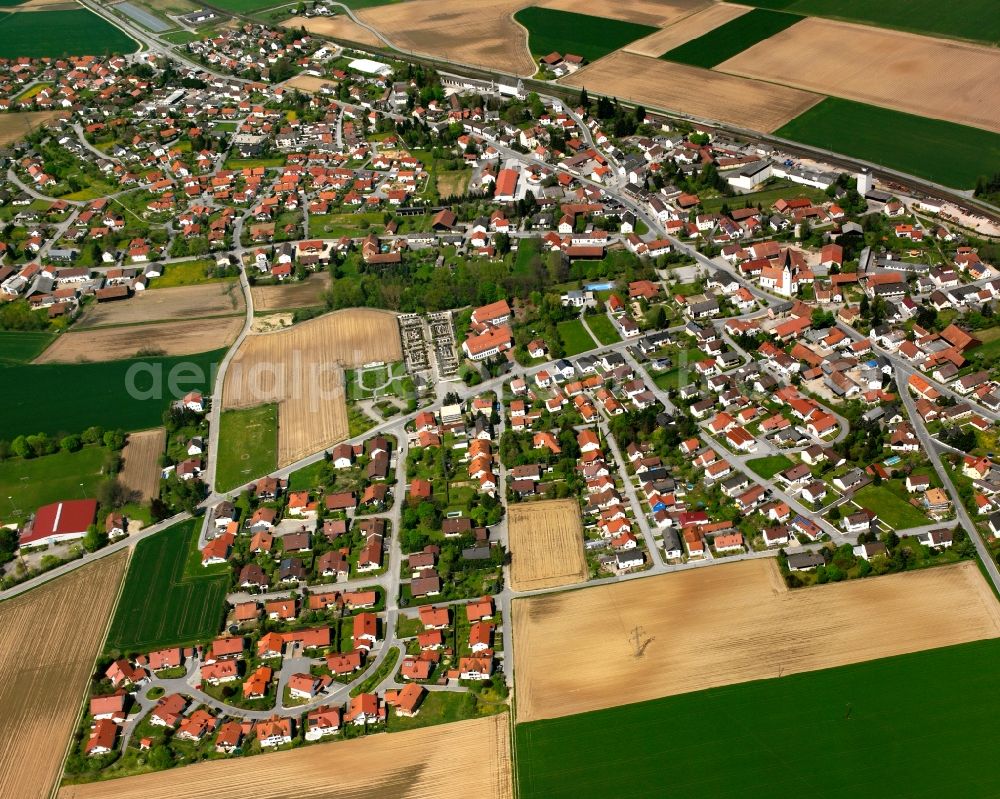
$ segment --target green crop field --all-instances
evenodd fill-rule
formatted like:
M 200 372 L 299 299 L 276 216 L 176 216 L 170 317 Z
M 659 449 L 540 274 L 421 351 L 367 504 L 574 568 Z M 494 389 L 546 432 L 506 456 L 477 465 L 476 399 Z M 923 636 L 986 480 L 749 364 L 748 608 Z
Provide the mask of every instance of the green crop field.
M 706 68 L 711 68 L 800 21 L 802 17 L 798 15 L 764 9 L 755 9 L 679 46 L 662 55 L 662 59 Z
M 776 455 L 749 459 L 746 463 L 749 468 L 760 477 L 768 479 L 793 465 L 792 460 L 785 455 L 780 454 Z
M 11 439 L 18 435 L 43 432 L 53 435 L 81 432 L 91 425 L 129 430 L 141 430 L 161 424 L 163 412 L 170 402 L 190 390 L 210 390 L 215 367 L 224 355 L 225 349 L 187 356 L 153 357 L 104 362 L 76 364 L 11 364 L 0 362 L 0 383 L 4 390 L 5 413 L 0 418 L 0 439 Z M 136 391 L 134 397 L 128 389 L 130 377 Z
M 565 354 L 568 357 L 596 348 L 596 344 L 579 319 L 573 319 L 557 323 L 557 331 L 563 343 Z
M 43 352 L 55 338 L 54 334 L 43 332 L 18 332 L 0 331 L 0 363 L 28 363 Z
M 1000 43 L 1000 18 L 995 0 L 963 0 L 957 3 L 943 3 L 938 0 L 842 0 L 832 3 L 822 0 L 730 0 L 741 4 L 791 12 L 806 15 L 827 17 L 917 33 L 966 39 L 993 44 Z
M 221 9 L 239 14 L 247 14 L 253 12 L 278 6 L 283 4 L 281 0 L 218 0 L 214 5 Z
M 0 57 L 10 58 L 25 57 L 35 58 L 80 55 L 129 54 L 136 51 L 139 47 L 134 40 L 102 18 L 88 10 L 82 8 L 75 10 L 41 11 L 10 13 L 0 19 Z
M 776 131 L 775 135 L 869 161 L 955 188 L 972 189 L 978 177 L 1000 172 L 1000 134 L 943 121 L 909 114 L 837 98 L 826 98 Z
M 105 648 L 109 652 L 145 652 L 172 645 L 186 645 L 208 640 L 219 632 L 223 618 L 225 598 L 230 582 L 228 564 L 202 568 L 197 548 L 200 520 L 189 520 L 173 526 L 138 543 L 131 558 L 123 590 L 111 626 Z
M 42 505 L 61 500 L 94 497 L 102 479 L 101 470 L 109 450 L 101 446 L 90 445 L 74 453 L 61 451 L 48 455 L 32 459 L 12 458 L 0 462 L 0 518 L 5 519 L 9 517 L 23 519 Z
M 221 415 L 218 459 L 215 488 L 219 491 L 228 491 L 258 477 L 266 475 L 275 469 L 277 464 L 277 405 L 269 404 L 250 409 L 225 411 Z
M 905 492 L 899 494 L 892 490 L 886 485 L 875 486 L 870 484 L 857 491 L 854 495 L 854 501 L 859 505 L 869 509 L 876 513 L 882 522 L 897 530 L 926 525 L 931 521 L 922 511 L 912 505 L 907 501 Z
M 770 799 L 789 796 L 836 799 L 847 796 L 922 799 L 945 796 L 979 799 L 998 795 L 992 731 L 1000 708 L 1000 697 L 994 689 L 993 667 L 1000 655 L 1000 638 L 842 667 L 719 688 L 558 719 L 519 724 L 516 728 L 516 767 L 521 799 L 603 799 L 614 796 L 645 797 L 680 799 Z
M 536 59 L 555 51 L 564 55 L 568 53 L 582 56 L 591 62 L 638 39 L 654 33 L 657 29 L 649 26 L 613 19 L 533 6 L 519 10 L 513 18 L 529 31 L 529 50 Z
M 602 345 L 609 345 L 622 341 L 617 329 L 609 317 L 605 314 L 599 314 L 586 317 L 586 323 L 592 333 L 599 341 Z

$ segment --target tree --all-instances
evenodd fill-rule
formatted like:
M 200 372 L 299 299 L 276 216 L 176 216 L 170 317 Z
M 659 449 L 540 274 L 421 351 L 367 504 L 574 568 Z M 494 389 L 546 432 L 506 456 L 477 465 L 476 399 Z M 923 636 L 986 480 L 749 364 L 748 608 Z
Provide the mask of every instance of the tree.
M 89 552 L 94 552 L 102 548 L 107 544 L 108 540 L 107 536 L 104 532 L 100 530 L 96 524 L 91 524 L 82 540 L 83 547 Z
M 119 429 L 118 430 L 105 432 L 103 436 L 103 441 L 104 445 L 113 450 L 119 450 L 123 448 L 126 440 L 126 436 L 123 430 Z
M 25 436 L 21 435 L 15 438 L 11 443 L 11 451 L 15 456 L 23 458 L 30 458 L 32 455 L 32 451 L 26 440 Z
M 583 87 L 580 92 L 578 104 L 581 107 L 586 111 L 589 109 L 590 103 L 589 97 L 587 91 L 585 87 Z
M 68 435 L 61 439 L 60 446 L 62 450 L 70 453 L 78 451 L 83 447 L 80 435 Z

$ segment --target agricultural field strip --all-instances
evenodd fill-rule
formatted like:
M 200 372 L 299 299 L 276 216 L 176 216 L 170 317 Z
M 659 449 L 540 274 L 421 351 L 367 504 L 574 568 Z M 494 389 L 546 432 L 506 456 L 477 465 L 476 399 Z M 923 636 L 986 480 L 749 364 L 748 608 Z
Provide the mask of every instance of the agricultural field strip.
M 225 408 L 247 408 L 270 402 L 279 402 L 278 431 L 278 466 L 283 466 L 346 438 L 349 431 L 342 366 L 355 367 L 377 361 L 388 363 L 402 360 L 402 348 L 395 314 L 367 309 L 335 312 L 281 331 L 249 335 L 242 343 L 227 371 L 223 395 Z
M 714 65 L 717 71 L 831 95 L 1000 133 L 1000 50 L 977 45 L 934 39 L 929 37 L 809 17 L 787 29 Z
M 388 734 L 371 735 L 350 740 L 319 744 L 249 759 L 235 758 L 201 763 L 183 768 L 109 781 L 62 787 L 58 799 L 176 799 L 178 783 L 183 782 L 185 799 L 217 799 L 221 796 L 233 796 L 233 784 L 253 785 L 261 795 L 300 799 L 327 799 L 331 797 L 397 799 L 436 799 L 440 797 L 475 796 L 484 799 L 511 799 L 513 789 L 511 768 L 509 717 L 505 714 Z
M 625 51 L 651 57 L 657 57 L 730 21 L 748 13 L 751 8 L 728 3 L 718 3 L 709 6 L 673 23 L 642 39 L 633 42 L 623 47 Z
M 515 601 L 513 605 L 518 722 L 556 717 L 662 696 L 1000 636 L 1000 607 L 974 564 L 968 563 L 792 591 L 787 590 L 772 559 L 759 559 Z M 642 656 L 635 657 L 637 629 Z M 574 652 L 567 668 L 566 651 Z
M 33 363 L 70 363 L 86 361 L 114 361 L 153 353 L 172 356 L 190 354 L 227 347 L 235 340 L 243 325 L 243 316 L 212 317 L 213 323 L 202 325 L 192 321 L 156 323 L 92 328 L 64 333 L 36 359 Z
M 147 502 L 158 494 L 161 470 L 159 458 L 164 451 L 166 442 L 166 432 L 164 428 L 156 428 L 145 431 L 130 433 L 125 447 L 122 452 L 123 469 L 120 475 L 120 481 L 128 490 L 140 493 L 143 502 Z
M 766 83 L 621 51 L 617 51 L 559 80 L 560 84 L 591 90 L 642 104 L 648 108 L 659 108 L 709 120 L 715 120 L 746 129 L 771 132 L 792 120 L 823 99 L 821 95 L 778 85 Z
M 753 9 L 748 13 L 731 20 L 662 54 L 664 59 L 706 68 L 710 68 L 760 42 L 769 41 L 772 36 L 794 25 L 803 18 L 797 15 L 763 9 Z
M 508 525 L 511 553 L 511 583 L 514 590 L 521 591 L 581 583 L 587 578 L 587 565 L 583 550 L 583 534 L 578 502 L 573 499 L 511 504 L 508 510 Z
M 0 650 L 0 664 L 5 678 L 0 685 L 0 717 L 9 733 L 0 738 L 0 782 L 6 796 L 22 799 L 47 799 L 55 783 L 68 740 L 76 724 L 87 681 L 100 648 L 128 559 L 123 551 L 86 566 L 0 605 L 0 623 L 5 633 Z

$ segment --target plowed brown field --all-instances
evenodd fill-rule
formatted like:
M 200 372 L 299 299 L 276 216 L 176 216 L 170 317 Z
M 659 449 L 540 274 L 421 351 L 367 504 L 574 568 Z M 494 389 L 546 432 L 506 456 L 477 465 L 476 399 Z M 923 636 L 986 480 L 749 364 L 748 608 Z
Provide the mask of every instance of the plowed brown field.
M 110 614 L 117 597 L 127 558 L 121 551 L 55 579 L 27 593 L 0 604 L 0 628 L 4 633 L 0 646 L 0 730 L 0 796 L 21 799 L 41 799 L 48 797 L 58 776 L 68 741 L 75 727 L 95 659 L 103 643 Z
M 250 289 L 255 312 L 261 312 L 317 306 L 323 304 L 322 294 L 330 287 L 330 274 L 324 271 L 310 276 L 307 280 L 285 285 L 255 286 Z
M 785 587 L 772 559 L 757 559 L 513 601 L 517 721 L 551 718 L 745 681 L 768 678 L 1000 636 L 1000 606 L 973 562 L 789 591 Z M 641 656 L 636 657 L 635 633 L 637 629 Z
M 295 29 L 302 28 L 311 33 L 378 47 L 384 43 L 369 30 L 345 16 L 338 16 L 332 18 L 326 17 L 293 17 L 281 23 L 282 26 Z M 295 85 L 303 78 L 299 77 L 287 83 L 291 86 L 311 91 L 312 89 Z M 319 82 L 331 83 L 327 80 Z
M 771 81 L 804 89 L 1000 132 L 1000 50 L 992 48 L 879 28 L 809 17 L 718 65 L 718 71 Z
M 673 111 L 708 120 L 714 120 L 757 131 L 771 132 L 803 112 L 822 99 L 821 95 L 665 61 L 622 51 L 618 51 L 563 78 L 561 83 L 632 101 L 653 108 Z
M 508 524 L 511 553 L 511 588 L 520 591 L 582 583 L 587 577 L 587 566 L 583 551 L 582 529 L 579 506 L 575 499 L 510 504 L 508 512 Z
M 242 313 L 246 309 L 238 282 L 232 281 L 140 291 L 130 299 L 93 305 L 83 315 L 76 325 L 77 329 L 108 325 L 132 324 L 154 321 L 173 321 Z
M 389 734 L 381 734 L 252 757 L 206 762 L 178 769 L 86 785 L 62 787 L 58 799 L 206 799 L 236 799 L 247 795 L 247 786 L 253 786 L 253 794 L 276 799 L 444 799 L 452 797 L 476 797 L 480 799 L 508 799 L 513 795 L 509 742 L 509 723 L 507 714 Z
M 393 3 L 359 10 L 357 14 L 367 24 L 376 29 L 400 49 L 525 76 L 532 76 L 538 70 L 527 47 L 527 32 L 511 18 L 514 13 L 527 6 L 539 6 L 588 15 L 618 19 L 649 25 L 666 25 L 706 5 L 706 0 L 574 0 L 497 0 L 487 3 L 469 3 L 464 0 L 408 0 L 403 3 Z
M 142 354 L 187 355 L 228 347 L 236 338 L 244 323 L 244 316 L 231 316 L 204 322 L 172 322 L 81 330 L 64 333 L 36 359 L 35 363 L 67 363 L 126 359 Z
M 158 493 L 161 470 L 159 459 L 165 448 L 166 434 L 164 427 L 129 434 L 126 445 L 122 452 L 123 469 L 120 475 L 120 481 L 127 489 L 140 495 L 142 502 L 147 502 Z
M 278 463 L 281 467 L 347 438 L 348 426 L 342 367 L 352 368 L 376 361 L 393 362 L 403 360 L 396 314 L 369 309 L 351 309 L 328 314 L 285 330 L 246 336 L 226 372 L 223 396 L 224 408 L 246 408 L 272 402 L 279 402 Z
M 675 22 L 655 33 L 627 45 L 622 49 L 638 54 L 657 58 L 672 49 L 704 34 L 750 11 L 749 7 L 736 5 L 727 2 L 709 6 Z
M 20 112 L 0 114 L 0 145 L 10 144 L 20 139 L 32 131 L 43 126 L 51 120 L 67 112 L 53 111 L 40 111 L 38 112 Z
M 499 0 L 487 3 L 471 3 L 466 0 L 408 0 L 404 2 L 363 9 L 356 13 L 361 19 L 384 35 L 399 49 L 433 56 L 456 62 L 500 70 L 524 76 L 532 75 L 538 70 L 527 50 L 527 32 L 512 20 L 512 13 L 529 4 L 523 0 Z

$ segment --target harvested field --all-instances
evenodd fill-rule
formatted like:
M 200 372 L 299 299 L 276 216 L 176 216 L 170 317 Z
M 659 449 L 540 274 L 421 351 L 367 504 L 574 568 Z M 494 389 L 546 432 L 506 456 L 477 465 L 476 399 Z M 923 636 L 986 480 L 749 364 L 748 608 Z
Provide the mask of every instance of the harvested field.
M 0 624 L 5 633 L 0 650 L 0 667 L 5 678 L 0 685 L 0 722 L 7 733 L 0 740 L 0 795 L 22 799 L 41 799 L 48 797 L 58 776 L 67 744 L 75 727 L 88 680 L 104 638 L 109 617 L 116 600 L 127 559 L 125 552 L 119 552 L 61 577 L 0 605 Z
M 158 457 L 164 452 L 166 441 L 166 433 L 163 427 L 129 434 L 126 445 L 122 452 L 123 467 L 119 478 L 121 483 L 130 491 L 139 494 L 143 503 L 158 495 L 161 468 Z
M 0 145 L 6 145 L 17 141 L 32 131 L 44 125 L 64 112 L 56 111 L 40 111 L 38 112 L 25 112 L 7 113 L 0 115 Z
M 250 289 L 255 312 L 262 312 L 314 306 L 323 304 L 322 294 L 330 287 L 330 274 L 325 271 L 311 275 L 307 280 L 284 285 L 255 286 Z
M 282 26 L 292 28 L 303 28 L 308 32 L 337 39 L 341 39 L 373 46 L 380 46 L 384 43 L 369 30 L 358 24 L 346 16 L 305 18 L 296 16 L 283 22 Z M 297 82 L 309 76 L 299 76 L 286 84 L 301 88 L 306 88 L 297 86 Z
M 586 86 L 588 90 L 642 104 L 651 109 L 658 108 L 758 131 L 772 132 L 822 99 L 820 95 L 799 90 L 723 74 L 625 52 L 618 51 L 562 79 L 560 83 L 577 87 Z
M 622 20 L 654 26 L 667 25 L 705 6 L 707 0 L 672 0 L 665 2 L 657 0 L 579 0 L 541 0 L 536 3 L 529 2 L 525 5 L 537 5 L 543 7 Z
M 720 26 L 749 12 L 751 8 L 727 3 L 721 3 L 709 6 L 681 19 L 653 34 L 628 45 L 623 50 L 637 54 L 657 58 L 672 49 L 704 34 Z
M 574 499 L 513 504 L 509 507 L 508 520 L 511 554 L 511 588 L 521 591 L 575 584 L 585 581 L 587 574 L 587 566 L 583 551 L 582 529 L 579 506 Z
M 234 281 L 221 282 L 140 292 L 128 300 L 91 305 L 74 327 L 78 329 L 109 325 L 133 324 L 154 321 L 173 321 L 242 313 L 245 307 L 238 283 Z
M 247 408 L 273 402 L 279 403 L 278 466 L 283 466 L 346 438 L 349 430 L 344 389 L 343 367 L 354 368 L 374 361 L 395 362 L 403 359 L 396 314 L 369 309 L 351 309 L 325 315 L 285 330 L 248 336 L 241 345 L 226 374 L 223 396 L 225 408 Z
M 469 3 L 464 0 L 409 0 L 405 2 L 360 10 L 357 14 L 363 21 L 378 30 L 398 48 L 458 62 L 526 76 L 532 76 L 537 69 L 528 51 L 526 31 L 511 19 L 511 14 L 529 3 L 524 0 L 501 0 L 489 3 Z
M 100 328 L 68 332 L 62 335 L 36 359 L 34 363 L 62 363 L 95 362 L 125 359 L 147 354 L 168 355 L 185 355 L 227 347 L 234 341 L 242 328 L 244 319 L 241 315 L 218 319 L 204 325 L 188 322 L 168 322 L 145 325 Z
M 698 690 L 824 668 L 1000 636 L 1000 606 L 973 562 L 790 591 L 786 589 L 773 560 L 747 561 L 568 592 L 515 600 L 513 607 L 518 722 L 562 716 Z M 639 626 L 643 655 L 636 658 L 630 635 Z M 572 667 L 567 668 L 566 651 L 573 651 Z
M 186 799 L 216 799 L 238 795 L 234 786 L 252 784 L 264 795 L 278 799 L 326 799 L 330 797 L 396 799 L 436 799 L 440 797 L 475 796 L 484 799 L 508 799 L 513 795 L 509 743 L 509 724 L 507 714 L 388 734 L 379 734 L 249 758 L 234 758 L 100 783 L 62 787 L 59 799 L 175 799 L 182 783 Z M 357 766 L 363 762 L 370 765 L 362 769 Z
M 770 81 L 907 112 L 1000 132 L 1000 53 L 997 49 L 900 32 L 814 18 L 808 18 L 714 67 L 719 71 Z

